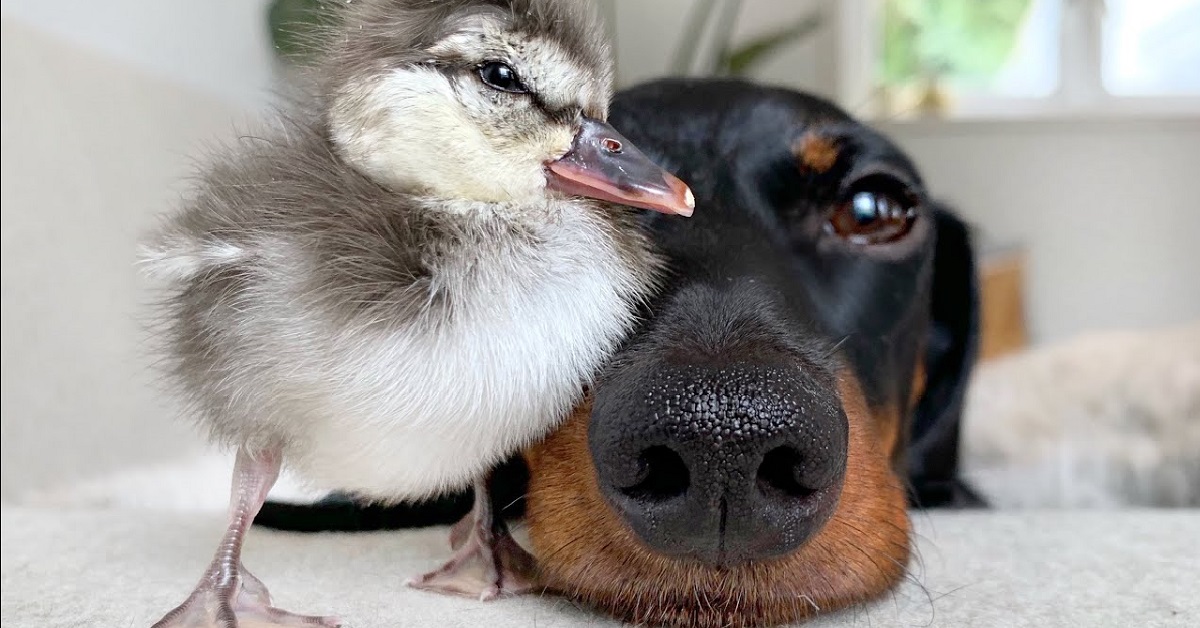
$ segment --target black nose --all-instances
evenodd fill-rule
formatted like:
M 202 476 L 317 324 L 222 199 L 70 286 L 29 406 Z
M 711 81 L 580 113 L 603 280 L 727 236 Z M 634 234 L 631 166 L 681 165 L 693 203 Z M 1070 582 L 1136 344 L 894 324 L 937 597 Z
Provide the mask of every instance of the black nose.
M 848 426 L 832 378 L 795 365 L 710 367 L 698 365 L 625 370 L 621 381 L 597 388 L 588 440 L 604 494 L 648 547 L 666 555 L 695 559 L 711 565 L 727 566 L 786 554 L 808 540 L 831 517 L 840 492 L 845 470 Z

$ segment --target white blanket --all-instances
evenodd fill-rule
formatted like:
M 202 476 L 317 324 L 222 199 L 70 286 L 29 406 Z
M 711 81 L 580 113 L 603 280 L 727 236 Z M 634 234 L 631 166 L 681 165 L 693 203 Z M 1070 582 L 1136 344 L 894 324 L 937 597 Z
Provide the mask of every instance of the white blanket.
M 1021 628 L 1190 627 L 1200 625 L 1200 511 L 945 513 L 914 516 L 920 557 L 913 562 L 911 580 L 880 601 L 823 618 L 812 626 Z M 144 628 L 182 599 L 199 578 L 225 522 L 223 515 L 124 508 L 112 510 L 47 510 L 7 507 L 2 512 L 2 615 L 4 628 Z M 555 596 L 531 596 L 485 603 L 404 589 L 403 578 L 435 566 L 447 556 L 445 528 L 391 533 L 303 535 L 254 530 L 249 537 L 244 557 L 247 567 L 269 584 L 277 604 L 294 612 L 339 614 L 350 628 L 436 627 L 537 628 L 617 626 L 614 622 Z

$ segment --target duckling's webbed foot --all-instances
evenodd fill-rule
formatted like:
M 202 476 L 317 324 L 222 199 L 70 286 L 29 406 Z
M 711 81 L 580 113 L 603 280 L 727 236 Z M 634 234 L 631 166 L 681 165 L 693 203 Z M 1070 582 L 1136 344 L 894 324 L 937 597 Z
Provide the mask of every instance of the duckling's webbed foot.
M 438 569 L 411 579 L 407 584 L 415 588 L 447 594 L 475 597 L 485 602 L 503 595 L 516 595 L 534 591 L 534 558 L 513 539 L 503 519 L 495 513 L 489 491 L 490 478 L 475 484 L 474 508 L 453 528 L 450 536 L 451 546 L 456 552 L 451 559 Z
M 245 535 L 279 474 L 280 466 L 280 452 L 276 451 L 250 453 L 239 451 L 234 471 L 229 526 L 205 575 L 190 596 L 156 623 L 152 628 L 195 628 L 310 627 L 335 628 L 341 624 L 337 618 L 298 615 L 273 607 L 266 586 L 241 565 L 240 555 Z

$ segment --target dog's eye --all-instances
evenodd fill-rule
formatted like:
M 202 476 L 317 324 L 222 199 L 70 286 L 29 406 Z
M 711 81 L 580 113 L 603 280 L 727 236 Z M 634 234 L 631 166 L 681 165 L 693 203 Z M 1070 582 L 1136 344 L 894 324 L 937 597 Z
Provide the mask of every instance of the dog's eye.
M 857 244 L 881 244 L 898 240 L 909 232 L 916 217 L 915 203 L 901 199 L 899 196 L 871 190 L 860 190 L 851 194 L 849 198 L 835 207 L 827 223 L 828 229 L 840 237 Z
M 527 93 L 528 91 L 513 68 L 507 64 L 502 62 L 493 61 L 484 63 L 478 67 L 479 76 L 483 83 L 496 90 L 513 93 Z

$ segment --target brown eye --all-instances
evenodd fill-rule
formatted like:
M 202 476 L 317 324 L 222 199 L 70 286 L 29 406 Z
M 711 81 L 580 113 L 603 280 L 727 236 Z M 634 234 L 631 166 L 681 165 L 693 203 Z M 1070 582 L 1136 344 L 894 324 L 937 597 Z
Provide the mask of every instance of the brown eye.
M 889 194 L 871 191 L 860 191 L 854 193 L 850 198 L 835 207 L 828 221 L 828 227 L 832 232 L 845 239 L 856 244 L 881 244 L 898 240 L 908 233 L 916 217 L 916 210 L 913 203 L 903 201 Z

